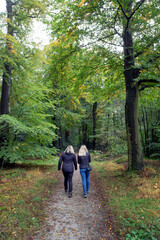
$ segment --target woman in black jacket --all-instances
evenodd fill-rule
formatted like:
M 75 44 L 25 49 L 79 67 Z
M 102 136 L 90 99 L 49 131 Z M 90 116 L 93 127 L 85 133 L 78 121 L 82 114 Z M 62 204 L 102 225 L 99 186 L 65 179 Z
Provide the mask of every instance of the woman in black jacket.
M 68 182 L 69 184 L 69 188 L 68 197 L 72 198 L 72 180 L 74 169 L 74 167 L 76 171 L 77 169 L 77 165 L 76 156 L 75 156 L 73 147 L 70 144 L 62 154 L 61 154 L 58 165 L 58 172 L 61 168 L 61 165 L 63 161 L 62 170 L 64 177 L 64 185 L 65 191 L 67 194 L 68 186 Z
M 79 150 L 78 157 L 78 163 L 80 168 L 80 172 L 82 180 L 82 184 L 84 193 L 84 198 L 88 197 L 87 196 L 88 191 L 89 193 L 89 177 L 90 171 L 88 170 L 88 166 L 91 161 L 90 153 L 88 151 L 86 146 L 84 145 L 83 144 Z

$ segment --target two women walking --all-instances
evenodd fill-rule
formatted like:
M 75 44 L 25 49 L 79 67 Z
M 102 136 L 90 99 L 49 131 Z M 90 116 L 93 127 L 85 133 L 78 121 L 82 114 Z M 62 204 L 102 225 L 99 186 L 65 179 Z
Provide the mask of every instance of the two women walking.
M 75 155 L 73 147 L 69 145 L 64 152 L 60 157 L 58 165 L 58 170 L 60 170 L 62 164 L 62 170 L 64 177 L 64 187 L 66 194 L 68 190 L 68 197 L 72 198 L 72 179 L 74 171 L 74 169 L 77 170 L 77 166 L 76 155 Z M 88 166 L 91 161 L 90 153 L 88 151 L 85 145 L 82 145 L 80 149 L 79 148 L 78 158 L 78 162 L 80 170 L 80 174 L 82 179 L 82 183 L 84 195 L 83 194 L 84 198 L 86 198 L 89 191 L 89 180 L 90 170 L 88 170 Z M 69 189 L 68 187 L 69 184 Z

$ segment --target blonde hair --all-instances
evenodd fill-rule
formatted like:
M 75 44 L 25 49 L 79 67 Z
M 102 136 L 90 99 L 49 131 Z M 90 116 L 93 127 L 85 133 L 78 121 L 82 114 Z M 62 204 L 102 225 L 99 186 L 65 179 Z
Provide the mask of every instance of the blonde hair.
M 81 147 L 80 147 L 78 155 L 81 156 L 86 156 L 86 154 L 88 151 L 87 147 L 85 145 L 81 145 Z
M 68 145 L 64 152 L 67 153 L 73 153 L 74 155 L 74 150 L 72 146 L 70 145 Z

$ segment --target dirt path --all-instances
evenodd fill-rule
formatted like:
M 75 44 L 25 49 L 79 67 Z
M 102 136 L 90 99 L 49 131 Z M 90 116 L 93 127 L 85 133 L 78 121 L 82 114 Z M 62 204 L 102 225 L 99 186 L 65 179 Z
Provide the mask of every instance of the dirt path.
M 102 206 L 102 200 L 99 193 L 97 188 L 94 185 L 91 179 L 90 186 L 90 191 L 87 198 L 83 198 L 82 184 L 80 175 L 79 170 L 74 172 L 73 183 L 73 194 L 72 198 L 68 198 L 68 196 L 64 193 L 63 180 L 63 176 L 51 200 L 47 210 L 48 217 L 46 220 L 46 224 L 34 239 L 35 240 L 89 240 L 116 240 L 120 239 L 112 231 L 112 227 L 109 221 L 109 217 L 105 212 L 105 210 Z

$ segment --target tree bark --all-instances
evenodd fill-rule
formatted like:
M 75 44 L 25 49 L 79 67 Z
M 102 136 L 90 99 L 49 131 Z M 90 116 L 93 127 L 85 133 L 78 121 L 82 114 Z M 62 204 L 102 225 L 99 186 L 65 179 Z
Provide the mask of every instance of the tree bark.
M 82 140 L 84 145 L 88 144 L 87 143 L 87 125 L 83 120 L 82 125 L 82 137 L 83 139 Z
M 66 130 L 65 131 L 65 140 L 68 144 L 69 140 L 70 132 Z
M 10 98 L 11 80 L 11 76 L 12 68 L 10 58 L 11 60 L 12 54 L 12 42 L 11 38 L 13 37 L 13 31 L 12 20 L 13 18 L 12 1 L 8 0 L 6 1 L 7 15 L 8 22 L 7 29 L 7 33 L 6 48 L 7 60 L 5 59 L 3 75 L 2 82 L 1 96 L 0 109 L 0 115 L 7 114 L 9 114 L 9 102 Z M 2 124 L 3 128 L 1 129 L 0 136 L 0 149 L 4 144 L 5 143 L 6 144 L 8 140 L 9 130 L 9 126 L 4 121 Z M 0 164 L 4 165 L 3 164 L 3 159 L 0 159 Z
M 97 113 L 97 103 L 96 101 L 93 105 L 93 138 L 92 145 L 93 151 L 95 149 L 96 145 L 96 136 L 95 138 L 96 132 L 96 127 Z
M 141 123 L 140 119 L 138 119 L 140 132 L 141 139 L 143 151 L 144 155 L 145 153 L 145 141 L 143 135 L 142 127 L 142 123 Z
M 59 146 L 61 150 L 63 149 L 63 145 L 62 136 L 62 129 L 60 125 L 59 130 Z
M 138 91 L 136 87 L 131 87 L 133 88 L 126 89 L 126 102 L 125 107 L 126 127 L 127 138 L 128 150 L 128 157 L 129 169 L 135 170 L 139 170 L 143 168 L 144 166 L 143 156 L 141 146 L 139 131 L 138 124 Z
M 1 100 L 1 105 L 0 109 L 1 115 L 4 114 L 9 114 L 9 101 L 10 97 L 11 79 L 11 73 L 12 69 L 11 64 L 9 61 L 4 64 L 3 80 L 2 83 Z M 6 1 L 7 7 L 7 15 L 8 21 L 7 32 L 8 38 L 7 36 L 6 50 L 7 54 L 9 58 L 9 60 L 12 56 L 12 49 L 11 38 L 9 37 L 13 37 L 13 30 L 12 21 L 13 15 L 12 6 L 12 2 L 9 0 Z
M 126 98 L 125 109 L 126 131 L 127 135 L 128 153 L 128 166 L 129 170 L 139 170 L 143 168 L 144 166 L 143 156 L 141 146 L 139 130 L 138 125 L 138 95 L 139 93 L 138 86 L 134 81 L 135 75 L 134 68 L 135 70 L 134 53 L 133 46 L 132 33 L 130 25 L 130 19 L 126 17 L 125 21 L 124 22 L 123 41 L 124 45 L 124 72 L 126 87 Z M 126 11 L 127 15 L 126 16 L 131 14 L 132 10 L 132 1 L 130 1 L 127 7 Z

